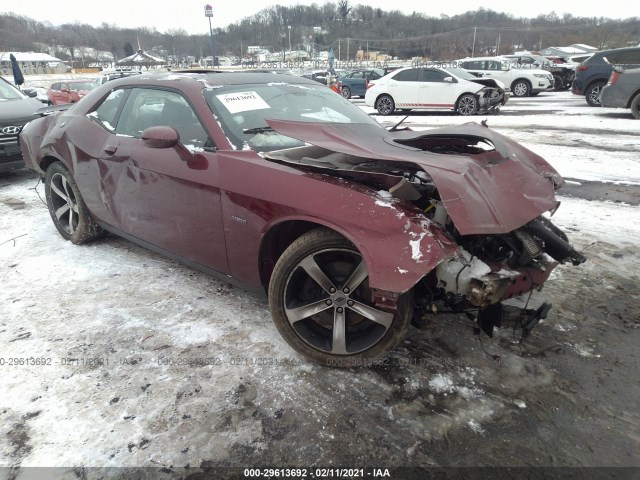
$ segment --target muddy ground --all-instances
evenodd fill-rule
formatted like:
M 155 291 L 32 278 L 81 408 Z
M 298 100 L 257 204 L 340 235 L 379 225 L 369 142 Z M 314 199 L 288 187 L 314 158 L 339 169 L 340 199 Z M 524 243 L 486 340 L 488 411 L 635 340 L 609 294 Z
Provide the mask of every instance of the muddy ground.
M 636 186 L 618 186 L 628 205 L 562 196 L 563 205 L 555 218 L 590 261 L 579 267 L 561 266 L 536 299 L 553 302 L 551 313 L 522 344 L 517 330 L 501 328 L 493 339 L 475 334 L 472 323 L 465 316 L 447 315 L 428 319 L 422 329 L 413 328 L 402 345 L 376 365 L 361 369 L 339 370 L 318 367 L 297 356 L 276 333 L 263 300 L 113 236 L 79 248 L 61 240 L 35 190 L 36 177 L 24 170 L 0 176 L 0 467 L 110 467 L 143 466 L 164 468 L 161 478 L 188 475 L 200 467 L 320 466 L 367 467 L 449 467 L 456 466 L 637 467 L 608 478 L 631 478 L 640 471 L 640 357 L 640 258 Z M 29 470 L 3 469 L 8 478 L 29 478 Z M 64 476 L 92 475 L 69 470 Z M 615 228 L 606 226 L 607 218 L 615 219 Z

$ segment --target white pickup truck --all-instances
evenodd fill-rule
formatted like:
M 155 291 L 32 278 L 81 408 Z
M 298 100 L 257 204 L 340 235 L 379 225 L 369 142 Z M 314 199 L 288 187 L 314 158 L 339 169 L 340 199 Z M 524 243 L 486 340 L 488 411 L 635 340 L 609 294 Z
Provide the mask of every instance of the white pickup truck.
M 508 59 L 497 57 L 475 57 L 458 60 L 457 64 L 459 68 L 462 68 L 479 77 L 486 78 L 493 78 L 502 81 L 506 86 L 510 88 L 512 95 L 516 97 L 524 97 L 534 95 L 544 91 L 553 91 L 554 83 L 553 75 L 549 71 L 538 69 L 520 69 L 512 68 L 512 62 Z

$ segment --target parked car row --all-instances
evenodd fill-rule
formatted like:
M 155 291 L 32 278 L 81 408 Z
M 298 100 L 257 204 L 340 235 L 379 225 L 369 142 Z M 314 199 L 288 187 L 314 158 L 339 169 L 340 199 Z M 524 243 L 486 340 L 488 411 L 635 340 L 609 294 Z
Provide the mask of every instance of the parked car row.
M 626 69 L 640 68 L 640 47 L 632 47 L 601 51 L 596 53 L 579 65 L 576 70 L 576 76 L 571 89 L 572 93 L 579 95 L 584 95 L 588 104 L 593 107 L 600 106 L 600 96 L 602 88 L 606 85 L 615 67 Z

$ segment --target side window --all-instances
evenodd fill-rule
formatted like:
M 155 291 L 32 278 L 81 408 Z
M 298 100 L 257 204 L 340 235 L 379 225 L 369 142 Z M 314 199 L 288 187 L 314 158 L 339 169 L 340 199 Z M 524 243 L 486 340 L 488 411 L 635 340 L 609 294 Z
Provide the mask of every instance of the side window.
M 103 127 L 112 132 L 115 132 L 116 116 L 120 106 L 125 96 L 125 89 L 113 90 L 102 103 L 92 112 L 88 114 L 91 118 L 95 118 Z
M 189 103 L 180 94 L 170 91 L 153 89 L 135 88 L 128 97 L 119 119 L 116 129 L 117 134 L 139 138 L 145 129 L 155 126 L 169 126 L 175 128 L 179 134 L 181 143 L 188 147 L 197 148 L 211 148 L 213 145 L 209 138 L 207 133 Z
M 619 58 L 616 63 L 623 65 L 635 65 L 640 64 L 640 50 L 633 50 L 631 51 L 627 51 L 619 54 Z
M 53 83 L 51 86 L 51 90 L 55 91 L 59 91 L 60 89 L 60 84 L 58 83 Z
M 444 78 L 449 75 L 437 70 L 431 70 L 425 69 L 422 73 L 422 81 L 427 82 L 444 82 Z
M 417 82 L 419 79 L 419 69 L 408 69 L 400 72 L 393 77 L 394 80 L 401 81 L 413 81 Z

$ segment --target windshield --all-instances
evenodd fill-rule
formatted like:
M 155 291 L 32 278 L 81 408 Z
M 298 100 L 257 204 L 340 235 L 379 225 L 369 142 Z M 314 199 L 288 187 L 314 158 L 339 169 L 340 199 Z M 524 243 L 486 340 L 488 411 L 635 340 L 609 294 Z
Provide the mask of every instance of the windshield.
M 478 77 L 474 75 L 463 69 L 459 68 L 451 67 L 446 67 L 448 68 L 443 68 L 443 70 L 459 78 L 467 80 L 477 80 Z
M 231 143 L 238 149 L 250 148 L 259 151 L 264 151 L 301 146 L 305 143 L 269 129 L 266 119 L 288 120 L 302 122 L 321 122 L 351 124 L 369 124 L 383 128 L 366 113 L 323 85 L 302 85 L 279 83 L 238 85 L 203 90 L 206 101 L 216 116 Z
M 2 79 L 0 79 L 0 101 L 18 100 L 26 97 L 23 94 L 10 84 Z

